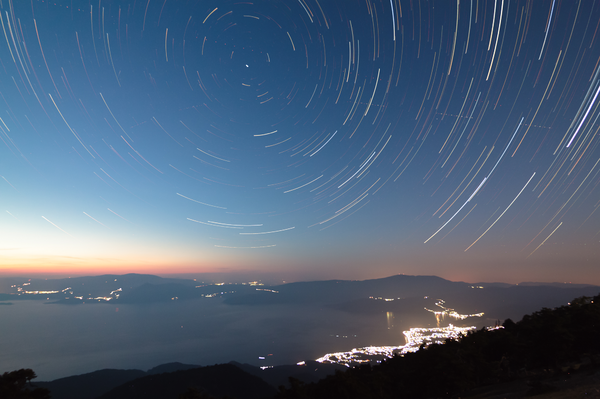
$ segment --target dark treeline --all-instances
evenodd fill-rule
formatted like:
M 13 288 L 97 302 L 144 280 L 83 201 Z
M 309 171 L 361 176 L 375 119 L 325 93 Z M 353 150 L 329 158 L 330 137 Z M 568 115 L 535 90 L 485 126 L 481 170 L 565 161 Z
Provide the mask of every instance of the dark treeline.
M 51 398 L 49 390 L 32 385 L 31 380 L 36 378 L 36 374 L 30 369 L 22 369 L 3 373 L 0 377 L 0 398 L 5 399 L 49 399 Z
M 544 308 L 515 323 L 508 318 L 503 324 L 504 328 L 490 331 L 483 329 L 469 334 L 458 340 L 448 340 L 442 345 L 432 345 L 417 352 L 395 357 L 375 366 L 363 365 L 338 372 L 316 383 L 308 384 L 292 381 L 292 387 L 288 389 L 281 387 L 277 399 L 324 398 L 420 398 L 445 397 L 460 394 L 479 387 L 526 378 L 530 380 L 583 367 L 598 367 L 600 363 L 600 294 L 592 298 L 584 297 L 576 299 L 568 305 L 553 309 Z

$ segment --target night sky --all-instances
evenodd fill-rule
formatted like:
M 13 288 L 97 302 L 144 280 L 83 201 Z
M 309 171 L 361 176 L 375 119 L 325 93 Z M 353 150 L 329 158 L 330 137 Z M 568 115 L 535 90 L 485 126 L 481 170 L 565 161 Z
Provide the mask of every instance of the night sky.
M 138 272 L 161 274 L 243 271 L 276 275 L 284 279 L 375 278 L 399 273 L 432 274 L 460 281 L 568 281 L 600 284 L 600 7 L 593 0 L 498 1 L 337 0 L 241 1 L 215 0 L 45 1 L 3 0 L 0 4 L 2 30 L 0 41 L 0 269 L 2 275 L 52 274 L 81 275 Z

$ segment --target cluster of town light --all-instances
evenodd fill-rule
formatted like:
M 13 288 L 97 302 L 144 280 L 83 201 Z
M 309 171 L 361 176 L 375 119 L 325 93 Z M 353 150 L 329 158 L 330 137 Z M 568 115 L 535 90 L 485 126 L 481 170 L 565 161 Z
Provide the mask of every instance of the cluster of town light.
M 477 328 L 473 326 L 467 327 L 457 327 L 450 324 L 448 327 L 426 328 L 412 328 L 404 333 L 407 343 L 402 346 L 374 346 L 355 348 L 350 351 L 345 352 L 329 353 L 316 360 L 321 363 L 335 363 L 349 367 L 354 364 L 363 363 L 369 363 L 378 358 L 390 358 L 397 354 L 401 355 L 411 352 L 416 352 L 421 346 L 425 347 L 434 343 L 442 343 L 447 339 L 457 339 L 471 331 Z
M 440 320 L 447 316 L 460 320 L 464 320 L 470 317 L 480 317 L 484 315 L 484 312 L 473 314 L 460 314 L 453 309 L 443 306 L 446 301 L 439 299 L 436 305 L 443 310 L 437 311 L 424 308 L 436 316 L 438 326 L 435 328 L 413 328 L 403 332 L 406 339 L 406 344 L 401 346 L 372 346 L 356 348 L 346 352 L 329 353 L 316 360 L 321 363 L 333 363 L 343 365 L 350 367 L 355 364 L 366 363 L 379 362 L 383 359 L 412 352 L 416 352 L 422 347 L 426 347 L 432 344 L 442 344 L 448 339 L 458 339 L 462 336 L 465 336 L 468 332 L 477 329 L 473 326 L 465 327 L 458 327 L 450 324 L 446 327 L 439 327 Z M 370 299 L 381 300 L 388 302 L 402 298 L 393 298 L 375 297 L 371 296 Z M 388 329 L 391 325 L 390 316 L 391 312 L 388 312 Z M 502 328 L 502 326 L 495 326 L 493 327 L 488 327 L 487 330 Z M 471 288 L 484 288 L 479 286 Z
M 441 311 L 437 311 L 426 308 L 424 309 L 429 312 L 433 313 L 436 317 L 438 328 L 440 323 L 440 319 L 442 319 L 447 315 L 455 319 L 460 320 L 464 320 L 470 317 L 481 317 L 485 314 L 482 312 L 474 314 L 460 314 L 453 309 L 444 307 L 443 305 L 445 301 L 440 299 L 434 304 L 443 310 Z

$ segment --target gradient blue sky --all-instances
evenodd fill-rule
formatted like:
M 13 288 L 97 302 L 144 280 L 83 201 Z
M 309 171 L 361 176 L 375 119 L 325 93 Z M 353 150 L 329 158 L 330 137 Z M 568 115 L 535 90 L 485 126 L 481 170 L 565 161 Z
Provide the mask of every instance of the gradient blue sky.
M 0 275 L 125 273 L 188 274 L 240 271 L 297 280 L 331 278 L 376 278 L 398 273 L 429 274 L 465 281 L 566 281 L 600 283 L 600 190 L 599 108 L 600 78 L 600 5 L 593 1 L 374 1 L 309 0 L 254 2 L 220 1 L 8 1 L 2 1 L 0 47 Z

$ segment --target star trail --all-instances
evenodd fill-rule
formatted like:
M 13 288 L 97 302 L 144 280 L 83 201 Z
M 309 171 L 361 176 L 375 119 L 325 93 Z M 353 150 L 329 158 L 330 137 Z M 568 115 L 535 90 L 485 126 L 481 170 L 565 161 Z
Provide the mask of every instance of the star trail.
M 170 273 L 251 270 L 303 277 L 378 277 L 396 273 L 435 274 L 454 279 L 520 281 L 528 279 L 600 283 L 600 165 L 599 133 L 600 125 L 600 5 L 593 1 L 417 0 L 176 1 L 5 1 L 0 2 L 0 177 L 0 270 L 14 274 L 20 271 L 79 273 L 106 271 Z

